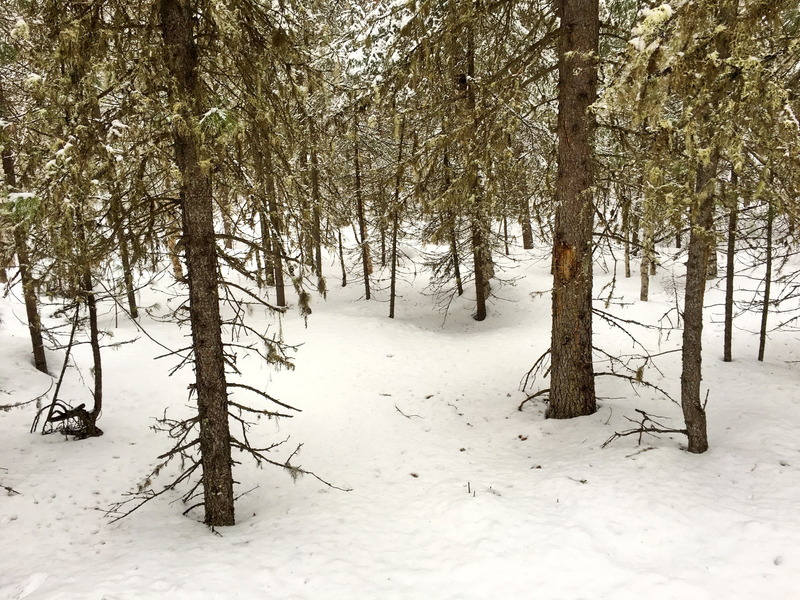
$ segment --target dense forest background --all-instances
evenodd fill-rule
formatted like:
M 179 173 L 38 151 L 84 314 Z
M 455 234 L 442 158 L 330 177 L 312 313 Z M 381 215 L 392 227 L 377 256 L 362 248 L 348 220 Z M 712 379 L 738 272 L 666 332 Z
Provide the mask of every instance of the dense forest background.
M 685 425 L 667 428 L 643 410 L 637 432 L 685 434 L 690 454 L 707 451 L 706 392 L 702 385 L 702 336 L 708 281 L 724 287 L 724 358 L 731 361 L 734 317 L 756 311 L 760 320 L 758 360 L 764 359 L 769 331 L 794 328 L 798 314 L 794 262 L 800 181 L 800 7 L 793 1 L 701 0 L 675 3 L 505 0 L 401 1 L 9 0 L 0 5 L 0 137 L 3 169 L 0 277 L 24 306 L 36 369 L 53 375 L 53 389 L 40 399 L 17 399 L 7 407 L 40 403 L 34 429 L 84 440 L 104 434 L 97 423 L 104 408 L 104 348 L 110 343 L 97 308 L 113 306 L 119 318 L 142 323 L 141 291 L 166 276 L 172 281 L 170 311 L 158 318 L 191 327 L 188 343 L 161 352 L 192 371 L 193 414 L 159 419 L 175 443 L 153 470 L 153 479 L 174 458 L 182 465 L 175 477 L 141 488 L 117 509 L 122 514 L 178 487 L 189 506 L 202 506 L 208 526 L 234 525 L 234 452 L 337 486 L 285 458 L 272 458 L 273 445 L 252 444 L 247 434 L 255 421 L 293 416 L 299 409 L 241 373 L 238 358 L 251 355 L 278 368 L 292 368 L 292 336 L 279 325 L 286 310 L 298 311 L 313 329 L 313 307 L 330 293 L 329 281 L 359 288 L 362 302 L 385 298 L 387 318 L 398 316 L 398 285 L 424 271 L 431 305 L 446 313 L 468 298 L 475 321 L 489 321 L 508 255 L 547 247 L 551 253 L 552 293 L 550 343 L 524 380 L 525 403 L 547 401 L 547 417 L 567 419 L 597 412 L 596 377 L 609 376 L 664 392 L 643 374 L 658 350 L 638 341 L 637 329 L 660 327 L 611 314 L 620 281 L 638 274 L 640 301 L 646 302 L 666 246 L 685 252 L 685 271 L 666 319 L 681 329 L 680 401 Z M 84 341 L 91 347 L 90 400 L 72 405 L 59 395 L 73 346 Z M 631 356 L 609 350 L 592 333 L 598 319 L 629 333 L 638 350 Z M 614 275 L 601 289 L 592 284 L 595 266 L 613 259 Z M 43 306 L 62 321 L 43 324 Z M 734 302 L 735 290 L 750 290 L 749 300 Z M 272 312 L 275 326 L 250 317 Z M 747 257 L 737 275 L 736 255 Z

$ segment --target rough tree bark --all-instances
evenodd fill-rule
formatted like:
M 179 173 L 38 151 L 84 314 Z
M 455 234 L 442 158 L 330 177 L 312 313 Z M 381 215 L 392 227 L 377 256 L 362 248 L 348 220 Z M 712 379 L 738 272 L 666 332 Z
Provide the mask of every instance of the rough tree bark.
M 560 4 L 561 34 L 559 40 L 558 170 L 556 184 L 556 203 L 553 257 L 553 274 L 550 404 L 548 418 L 570 418 L 593 413 L 596 409 L 595 385 L 592 358 L 592 275 L 593 185 L 592 140 L 596 120 L 588 108 L 596 100 L 597 80 L 597 61 L 599 30 L 599 0 L 563 0 Z
M 41 322 L 38 307 L 38 300 L 36 294 L 36 287 L 31 272 L 26 236 L 22 228 L 22 223 L 16 223 L 13 230 L 14 244 L 22 286 L 29 331 L 31 339 L 35 368 L 44 373 L 47 373 L 47 363 L 44 348 Z M 14 157 L 8 143 L 2 149 L 2 160 L 5 182 L 10 190 L 15 190 L 17 185 Z M 4 105 L 2 91 L 0 90 L 0 106 Z
M 684 322 L 682 356 L 681 393 L 681 404 L 686 424 L 688 439 L 688 451 L 692 453 L 704 453 L 708 448 L 706 417 L 705 410 L 700 397 L 700 391 L 702 376 L 702 351 L 703 307 L 708 259 L 708 255 L 711 245 L 711 236 L 706 227 L 712 217 L 715 197 L 714 192 L 717 160 L 713 159 L 709 165 L 698 167 L 696 186 L 697 198 L 690 211 L 690 234 L 689 238 L 683 318 Z
M 205 523 L 212 526 L 234 525 L 233 485 L 226 381 L 219 306 L 216 245 L 213 218 L 213 201 L 210 174 L 201 166 L 201 145 L 194 123 L 202 113 L 199 106 L 202 90 L 198 74 L 198 51 L 194 35 L 194 24 L 196 16 L 191 0 L 161 0 L 159 5 L 164 49 L 164 60 L 171 80 L 169 90 L 172 105 L 179 114 L 174 115 L 173 137 L 176 162 L 181 175 L 181 194 L 182 222 L 190 301 L 190 312 L 198 404 L 205 516 Z

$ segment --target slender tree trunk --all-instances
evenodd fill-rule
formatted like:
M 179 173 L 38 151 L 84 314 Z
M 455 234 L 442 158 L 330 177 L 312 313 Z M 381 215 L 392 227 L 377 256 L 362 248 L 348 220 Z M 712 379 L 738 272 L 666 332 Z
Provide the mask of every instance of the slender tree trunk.
M 219 305 L 216 244 L 213 217 L 213 201 L 210 174 L 202 165 L 201 144 L 194 124 L 202 113 L 200 106 L 203 91 L 198 74 L 198 51 L 194 37 L 194 23 L 198 15 L 193 9 L 194 3 L 189 0 L 160 0 L 161 26 L 164 44 L 164 59 L 171 79 L 170 94 L 172 105 L 182 112 L 173 131 L 176 162 L 181 175 L 181 195 L 182 221 L 188 276 L 193 347 L 200 434 L 200 451 L 202 456 L 205 521 L 210 526 L 233 525 L 235 521 L 227 391 Z
M 493 275 L 493 265 L 489 241 L 491 235 L 484 195 L 479 175 L 477 129 L 475 123 L 475 115 L 477 107 L 477 100 L 475 90 L 475 47 L 472 21 L 468 22 L 466 33 L 466 62 L 467 70 L 465 79 L 466 117 L 470 120 L 472 133 L 465 142 L 464 147 L 465 160 L 469 174 L 469 191 L 472 197 L 470 224 L 474 275 L 476 294 L 476 312 L 473 318 L 477 321 L 484 321 L 487 315 L 487 303 L 490 292 L 490 280 Z
M 707 228 L 711 235 L 710 242 L 706 275 L 706 280 L 712 280 L 718 278 L 718 264 L 717 253 L 716 232 L 712 212 Z
M 347 274 L 345 262 L 344 257 L 344 251 L 341 232 L 340 228 L 337 232 L 338 244 L 338 251 L 342 276 L 342 287 L 346 287 L 347 283 Z
M 549 418 L 570 418 L 593 413 L 597 409 L 592 358 L 592 305 L 593 195 L 592 139 L 596 121 L 588 108 L 596 100 L 599 27 L 599 0 L 562 0 L 559 6 L 562 33 L 559 40 L 558 155 L 553 260 L 554 280 L 552 310 L 551 371 Z
M 653 232 L 653 226 L 651 220 L 651 215 L 647 215 L 647 210 L 645 210 L 645 223 L 643 233 L 643 245 L 641 251 L 640 280 L 640 301 L 648 301 L 649 297 L 649 285 L 650 269 L 653 262 L 654 247 Z M 647 199 L 644 203 L 647 204 Z
M 275 286 L 275 276 L 274 255 L 269 217 L 269 211 L 263 199 L 259 199 L 259 206 L 258 210 L 259 216 L 259 228 L 261 239 L 263 261 L 264 281 L 267 286 Z
M 489 293 L 488 285 L 488 279 L 486 276 L 485 264 L 487 261 L 484 255 L 485 244 L 483 227 L 480 218 L 473 216 L 471 227 L 471 235 L 476 293 L 476 312 L 473 318 L 477 321 L 484 321 L 487 315 L 487 301 Z
M 531 222 L 532 219 L 530 207 L 530 203 L 526 198 L 523 203 L 523 210 L 520 217 L 520 221 L 522 232 L 523 249 L 528 250 L 533 249 L 534 245 L 533 232 Z
M 389 318 L 395 318 L 396 282 L 397 254 L 397 247 L 399 228 L 400 194 L 402 179 L 402 165 L 406 118 L 404 115 L 401 121 L 399 135 L 398 152 L 396 170 L 395 184 L 391 210 L 392 227 L 391 228 L 391 264 L 390 287 L 390 303 Z
M 31 339 L 35 369 L 47 374 L 47 364 L 42 335 L 42 327 L 38 307 L 38 302 L 35 283 L 31 273 L 31 268 L 25 233 L 23 231 L 23 223 L 16 223 L 13 231 L 14 243 L 22 287 L 29 332 Z M 2 151 L 2 160 L 5 182 L 10 190 L 15 190 L 17 186 L 15 164 L 11 149 L 6 144 Z M 4 106 L 4 98 L 0 89 L 0 107 Z
M 631 266 L 630 261 L 631 255 L 630 232 L 631 218 L 630 220 L 631 198 L 627 193 L 623 193 L 621 198 L 622 224 L 622 230 L 624 241 L 624 256 L 625 278 L 631 278 Z
M 110 202 L 109 212 L 120 252 L 120 256 L 123 273 L 123 281 L 125 288 L 130 316 L 134 319 L 139 319 L 138 308 L 136 300 L 134 283 L 128 243 L 125 233 L 121 205 L 118 197 L 116 193 Z
M 326 291 L 322 263 L 321 209 L 322 199 L 320 191 L 319 176 L 319 163 L 316 142 L 316 138 L 312 139 L 311 156 L 311 184 L 312 206 L 312 217 L 311 232 L 314 255 L 314 271 L 317 278 L 317 284 L 318 290 L 324 297 Z
M 453 214 L 452 217 L 450 227 L 450 243 L 451 255 L 453 263 L 454 275 L 456 283 L 457 293 L 460 297 L 464 293 L 463 282 L 460 267 L 461 260 L 459 255 L 456 222 L 457 217 Z
M 707 166 L 698 167 L 696 189 L 698 197 L 690 210 L 690 233 L 689 237 L 684 305 L 684 322 L 682 356 L 681 393 L 681 403 L 688 434 L 688 450 L 692 453 L 704 453 L 708 448 L 708 442 L 705 410 L 700 395 L 702 376 L 702 350 L 703 308 L 709 250 L 711 246 L 711 234 L 706 228 L 713 213 L 714 199 L 714 189 L 717 159 Z
M 773 253 L 772 245 L 773 241 L 774 209 L 772 201 L 768 199 L 768 206 L 766 228 L 767 239 L 766 240 L 766 263 L 765 284 L 761 320 L 759 340 L 758 360 L 763 361 L 764 359 L 767 331 L 771 286 Z
M 724 352 L 723 361 L 732 362 L 733 307 L 735 272 L 735 252 L 738 215 L 738 176 L 734 170 L 731 175 L 732 201 L 732 206 L 729 213 L 727 236 L 726 275 L 725 305 L 724 314 Z
M 90 345 L 92 350 L 94 387 L 93 392 L 94 405 L 92 410 L 89 414 L 89 421 L 87 425 L 86 437 L 94 437 L 102 433 L 95 425 L 101 414 L 103 405 L 103 377 L 98 320 L 96 297 L 93 288 L 91 268 L 86 263 L 83 267 L 82 278 L 82 292 L 85 297 L 88 311 L 90 330 Z M 83 228 L 83 223 L 78 226 Z
M 223 223 L 223 231 L 225 235 L 224 246 L 227 250 L 233 250 L 233 241 L 232 237 L 234 228 L 233 221 L 231 215 L 231 202 L 226 192 L 223 192 L 219 204 L 221 214 Z
M 178 242 L 180 238 L 175 235 L 169 234 L 167 237 L 167 242 L 168 250 L 173 270 L 173 275 L 176 281 L 184 281 L 185 277 L 178 249 Z
M 458 296 L 463 295 L 464 291 L 460 267 L 461 260 L 459 254 L 457 216 L 452 209 L 447 209 L 443 216 L 446 221 L 449 232 L 451 257 Z M 451 165 L 446 151 L 443 158 L 445 190 L 449 190 L 451 185 Z
M 274 281 L 276 290 L 276 306 L 283 307 L 287 306 L 283 266 L 282 215 L 278 201 L 274 178 L 274 173 L 272 157 L 272 150 L 268 139 L 263 147 L 264 161 L 264 172 L 269 216 L 271 227 L 270 243 L 272 250 L 272 261 Z
M 359 230 L 361 254 L 365 289 L 365 296 L 367 300 L 371 300 L 371 294 L 369 277 L 372 271 L 367 234 L 366 218 L 363 200 L 361 175 L 360 152 L 358 132 L 358 119 L 356 115 L 354 123 L 355 130 L 354 155 L 355 185 L 355 189 L 357 216 Z

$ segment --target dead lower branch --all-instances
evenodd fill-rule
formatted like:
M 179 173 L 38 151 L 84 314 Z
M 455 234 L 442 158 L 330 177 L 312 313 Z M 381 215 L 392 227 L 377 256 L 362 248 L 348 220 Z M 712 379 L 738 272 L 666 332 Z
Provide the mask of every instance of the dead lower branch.
M 636 423 L 638 427 L 623 431 L 614 433 L 611 437 L 602 444 L 601 449 L 607 446 L 613 441 L 622 437 L 633 435 L 638 435 L 637 445 L 641 445 L 643 436 L 646 434 L 654 436 L 658 434 L 669 434 L 676 433 L 689 436 L 687 429 L 676 429 L 668 427 L 654 419 L 664 419 L 665 417 L 654 415 L 650 415 L 644 411 L 639 409 L 634 410 L 641 415 L 641 420 L 638 421 L 626 416 L 625 418 L 632 423 Z

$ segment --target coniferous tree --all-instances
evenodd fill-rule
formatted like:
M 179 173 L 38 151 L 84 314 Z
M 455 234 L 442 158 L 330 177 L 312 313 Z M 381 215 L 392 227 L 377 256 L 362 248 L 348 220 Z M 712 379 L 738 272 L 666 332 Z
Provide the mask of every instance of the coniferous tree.
M 597 0 L 563 0 L 560 5 L 561 31 L 559 41 L 559 55 L 558 176 L 556 181 L 555 216 L 553 243 L 553 276 L 550 405 L 547 416 L 554 418 L 570 418 L 595 413 L 596 405 L 592 351 L 592 277 L 593 227 L 594 217 L 592 148 L 595 120 L 590 108 L 597 95 L 597 58 L 599 39 L 599 6 Z

